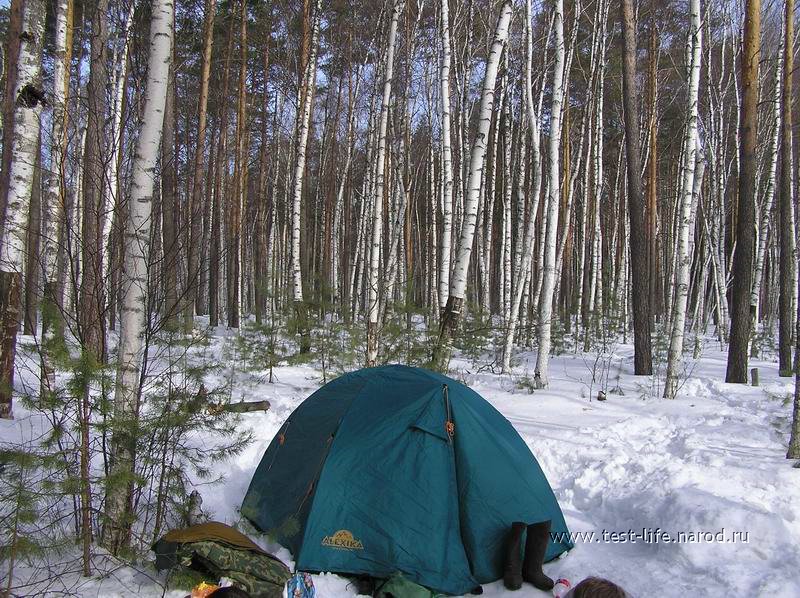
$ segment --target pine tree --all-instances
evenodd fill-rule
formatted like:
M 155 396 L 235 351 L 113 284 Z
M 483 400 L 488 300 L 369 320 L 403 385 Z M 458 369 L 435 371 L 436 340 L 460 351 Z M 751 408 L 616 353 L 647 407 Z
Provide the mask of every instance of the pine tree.
M 758 73 L 760 56 L 761 10 L 760 0 L 747 0 L 745 5 L 744 34 L 741 61 L 741 96 L 739 164 L 739 179 L 736 221 L 736 242 L 733 257 L 731 299 L 731 329 L 727 365 L 726 381 L 733 383 L 747 383 L 747 367 L 754 306 L 750 305 L 753 271 L 754 227 L 755 219 L 754 208 L 757 162 L 756 150 L 758 129 L 757 115 L 758 93 Z

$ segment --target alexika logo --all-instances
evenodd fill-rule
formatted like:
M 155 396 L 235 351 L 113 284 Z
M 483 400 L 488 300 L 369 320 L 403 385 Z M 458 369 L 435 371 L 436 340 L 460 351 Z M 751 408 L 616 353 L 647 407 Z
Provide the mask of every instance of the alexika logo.
M 350 550 L 363 550 L 363 545 L 361 541 L 356 539 L 349 530 L 339 530 L 332 535 L 324 537 L 321 543 L 321 545 L 337 549 Z

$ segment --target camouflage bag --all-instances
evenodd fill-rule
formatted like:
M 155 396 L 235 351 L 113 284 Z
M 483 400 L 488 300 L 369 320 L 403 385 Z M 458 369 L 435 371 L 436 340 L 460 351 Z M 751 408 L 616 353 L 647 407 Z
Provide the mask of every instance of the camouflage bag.
M 264 551 L 238 531 L 222 524 L 215 524 L 212 528 L 205 523 L 205 527 L 195 526 L 181 530 L 174 530 L 163 537 L 153 547 L 156 557 L 156 569 L 170 569 L 174 567 L 182 567 L 198 571 L 217 581 L 222 577 L 228 578 L 255 598 L 281 598 L 286 582 L 292 577 L 288 567 L 277 558 Z

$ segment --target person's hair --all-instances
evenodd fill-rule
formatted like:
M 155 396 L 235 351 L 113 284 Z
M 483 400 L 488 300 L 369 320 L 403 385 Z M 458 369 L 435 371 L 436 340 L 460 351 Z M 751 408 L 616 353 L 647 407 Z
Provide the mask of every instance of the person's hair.
M 573 598 L 628 598 L 628 594 L 619 586 L 612 582 L 606 579 L 595 577 L 588 577 L 577 584 L 570 595 Z
M 209 594 L 208 598 L 251 598 L 251 595 L 246 591 L 234 586 L 228 586 L 220 588 Z

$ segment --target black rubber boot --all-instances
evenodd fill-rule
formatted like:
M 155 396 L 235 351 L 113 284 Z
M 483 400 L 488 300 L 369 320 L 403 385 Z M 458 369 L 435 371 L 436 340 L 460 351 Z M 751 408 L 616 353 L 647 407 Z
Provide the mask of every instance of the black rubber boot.
M 546 551 L 550 538 L 551 521 L 547 521 L 534 524 L 528 526 L 522 574 L 524 581 L 531 583 L 537 588 L 541 590 L 551 590 L 554 586 L 554 581 L 543 573 L 542 567 Z
M 522 535 L 526 528 L 526 524 L 522 522 L 514 522 L 509 532 L 506 543 L 504 573 L 504 584 L 507 589 L 512 590 L 517 590 L 521 588 L 523 580 L 521 552 L 521 541 Z

